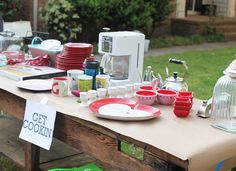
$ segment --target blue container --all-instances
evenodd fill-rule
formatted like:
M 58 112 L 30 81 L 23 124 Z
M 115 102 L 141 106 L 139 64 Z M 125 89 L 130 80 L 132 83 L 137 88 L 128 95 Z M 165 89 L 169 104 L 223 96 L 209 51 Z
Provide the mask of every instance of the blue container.
M 93 81 L 92 88 L 95 89 L 96 89 L 96 75 L 100 74 L 99 73 L 99 67 L 100 65 L 98 61 L 87 61 L 86 64 L 85 70 L 85 74 L 93 77 Z

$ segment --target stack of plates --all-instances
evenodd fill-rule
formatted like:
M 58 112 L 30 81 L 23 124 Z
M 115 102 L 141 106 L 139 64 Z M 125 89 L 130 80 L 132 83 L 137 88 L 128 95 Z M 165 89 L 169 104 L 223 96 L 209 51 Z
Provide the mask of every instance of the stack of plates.
M 77 69 L 82 69 L 85 59 L 89 59 L 91 56 L 93 50 L 93 46 L 91 44 L 85 43 L 67 43 L 65 44 L 64 45 L 63 51 L 62 53 L 57 55 L 56 58 L 56 68 L 64 70 Z

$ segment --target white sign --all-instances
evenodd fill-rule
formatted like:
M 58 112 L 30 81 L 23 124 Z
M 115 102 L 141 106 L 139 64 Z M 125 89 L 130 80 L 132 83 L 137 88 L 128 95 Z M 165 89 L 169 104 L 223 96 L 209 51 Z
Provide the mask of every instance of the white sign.
M 25 113 L 22 128 L 19 137 L 29 142 L 45 149 L 49 150 L 52 142 L 54 126 L 56 115 L 56 110 L 53 109 L 41 103 L 37 103 L 32 101 L 27 100 L 26 105 Z

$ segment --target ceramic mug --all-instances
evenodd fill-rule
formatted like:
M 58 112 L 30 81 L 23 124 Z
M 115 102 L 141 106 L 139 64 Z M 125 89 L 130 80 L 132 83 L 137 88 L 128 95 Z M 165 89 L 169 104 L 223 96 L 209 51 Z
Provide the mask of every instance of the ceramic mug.
M 68 82 L 67 78 L 63 77 L 54 77 L 53 79 L 52 90 L 53 91 L 51 91 L 53 95 L 60 96 L 67 96 L 68 94 Z
M 110 79 L 110 76 L 108 75 L 96 75 L 96 88 L 108 88 Z
M 93 78 L 92 76 L 84 75 L 79 75 L 78 78 L 78 87 L 81 92 L 87 92 L 87 91 L 92 89 Z
M 83 75 L 84 73 L 84 71 L 75 69 L 71 69 L 73 70 L 69 70 L 68 69 L 67 74 L 69 85 L 69 87 L 70 91 L 74 90 L 78 90 L 78 77 L 79 75 Z

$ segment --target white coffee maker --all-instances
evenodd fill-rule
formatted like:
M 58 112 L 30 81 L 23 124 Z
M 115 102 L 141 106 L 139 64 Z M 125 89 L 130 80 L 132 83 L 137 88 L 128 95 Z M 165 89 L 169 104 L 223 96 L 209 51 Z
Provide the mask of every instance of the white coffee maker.
M 134 83 L 141 82 L 142 80 L 143 61 L 144 57 L 144 49 L 145 35 L 141 33 L 128 31 L 119 31 L 117 32 L 101 32 L 99 35 L 98 52 L 103 54 L 101 61 L 101 67 L 103 67 L 105 74 L 110 75 L 111 78 L 110 83 L 111 86 L 116 86 Z

